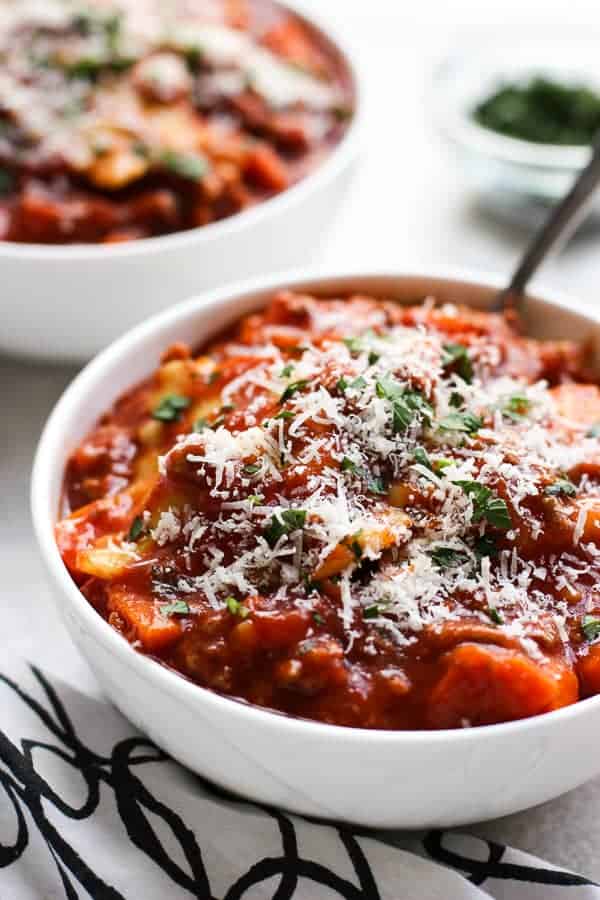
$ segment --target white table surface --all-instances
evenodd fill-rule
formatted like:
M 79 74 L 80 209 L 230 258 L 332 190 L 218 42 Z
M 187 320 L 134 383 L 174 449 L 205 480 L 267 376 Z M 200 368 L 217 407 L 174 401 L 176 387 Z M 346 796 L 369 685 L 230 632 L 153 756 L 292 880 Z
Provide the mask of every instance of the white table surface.
M 464 266 L 507 272 L 524 241 L 523 233 L 490 222 L 467 196 L 431 126 L 423 101 L 430 68 L 440 53 L 484 27 L 508 33 L 517 25 L 530 27 L 542 13 L 547 24 L 564 30 L 575 25 L 600 26 L 597 0 L 571 0 L 568 4 L 539 0 L 474 3 L 431 0 L 410 3 L 397 0 L 308 0 L 327 14 L 339 19 L 363 53 L 369 86 L 370 141 L 344 210 L 322 249 L 321 262 L 340 267 L 364 263 L 364 268 L 441 265 Z M 0 360 L 0 557 L 3 646 L 39 662 L 51 672 L 92 686 L 91 676 L 70 643 L 57 618 L 33 540 L 28 511 L 28 479 L 34 447 L 44 419 L 76 369 Z M 537 809 L 476 827 L 476 832 L 537 854 L 600 880 L 600 779 Z M 578 241 L 544 271 L 544 281 L 594 303 L 600 282 L 600 236 Z

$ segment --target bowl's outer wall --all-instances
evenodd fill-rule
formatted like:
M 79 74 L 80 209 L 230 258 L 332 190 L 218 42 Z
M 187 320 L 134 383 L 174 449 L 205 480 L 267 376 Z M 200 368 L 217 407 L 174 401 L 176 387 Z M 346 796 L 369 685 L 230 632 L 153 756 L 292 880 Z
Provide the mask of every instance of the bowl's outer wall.
M 44 253 L 32 259 L 3 247 L 0 253 L 2 276 L 2 324 L 0 328 L 0 352 L 37 358 L 78 361 L 89 358 L 138 322 L 196 293 L 239 279 L 308 262 L 318 250 L 336 214 L 348 184 L 353 160 L 349 155 L 343 165 L 337 166 L 330 178 L 324 179 L 313 189 L 309 179 L 291 190 L 285 203 L 279 204 L 277 199 L 265 203 L 252 222 L 230 220 L 234 227 L 209 233 L 199 229 L 182 240 L 156 241 L 155 246 L 145 253 L 73 255 Z
M 320 726 L 271 714 L 217 696 L 188 682 L 134 651 L 86 602 L 62 566 L 52 532 L 60 495 L 64 465 L 70 452 L 117 395 L 153 370 L 164 347 L 172 340 L 186 340 L 197 346 L 239 316 L 264 304 L 273 286 L 234 293 L 227 299 L 199 299 L 162 316 L 159 326 L 149 323 L 109 351 L 106 365 L 100 357 L 78 380 L 71 400 L 67 394 L 41 442 L 33 480 L 33 517 L 44 555 L 55 582 L 58 605 L 72 637 L 90 663 L 105 692 L 132 722 L 175 758 L 206 777 L 242 795 L 302 813 L 378 827 L 417 827 L 458 825 L 503 815 L 540 803 L 576 786 L 600 771 L 597 737 L 600 727 L 600 698 L 584 701 L 567 709 L 520 723 L 456 732 L 383 733 Z M 383 276 L 340 278 L 297 284 L 302 289 L 331 293 L 352 290 L 409 301 L 432 295 L 485 307 L 495 290 L 456 279 Z M 539 336 L 599 340 L 600 327 L 584 315 L 544 301 L 531 302 L 531 329 Z

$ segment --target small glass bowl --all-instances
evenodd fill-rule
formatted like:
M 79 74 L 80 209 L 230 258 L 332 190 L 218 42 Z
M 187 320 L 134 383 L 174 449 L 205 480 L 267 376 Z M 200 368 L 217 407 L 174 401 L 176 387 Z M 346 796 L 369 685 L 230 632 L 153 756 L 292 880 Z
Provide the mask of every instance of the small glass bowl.
M 431 101 L 437 127 L 451 148 L 468 184 L 476 191 L 483 206 L 501 217 L 532 227 L 537 227 L 551 206 L 565 195 L 577 175 L 591 157 L 588 146 L 541 144 L 506 136 L 478 124 L 473 117 L 474 108 L 503 84 L 526 81 L 533 76 L 545 76 L 562 83 L 584 85 L 600 92 L 599 39 L 590 37 L 517 38 L 511 43 L 495 40 L 489 35 L 475 46 L 447 58 L 436 70 L 432 84 Z M 600 225 L 600 193 L 591 202 L 586 224 Z

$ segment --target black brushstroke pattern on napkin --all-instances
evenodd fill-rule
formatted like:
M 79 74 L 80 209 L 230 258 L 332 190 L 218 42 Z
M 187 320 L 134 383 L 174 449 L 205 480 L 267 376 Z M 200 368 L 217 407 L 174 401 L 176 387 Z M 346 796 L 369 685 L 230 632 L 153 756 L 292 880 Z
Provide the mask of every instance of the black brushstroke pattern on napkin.
M 116 742 L 109 756 L 99 755 L 81 741 L 64 705 L 50 681 L 35 665 L 31 669 L 44 694 L 46 706 L 2 673 L 0 681 L 33 712 L 56 739 L 56 744 L 22 738 L 19 747 L 0 729 L 0 784 L 15 813 L 16 837 L 12 844 L 0 844 L 0 869 L 17 863 L 29 844 L 29 819 L 42 837 L 55 864 L 67 900 L 79 900 L 79 887 L 93 900 L 140 900 L 126 897 L 104 881 L 58 831 L 44 811 L 47 803 L 71 820 L 85 820 L 96 812 L 100 799 L 101 784 L 113 790 L 117 809 L 130 841 L 170 878 L 172 882 L 200 900 L 241 900 L 254 886 L 280 875 L 280 880 L 271 900 L 293 900 L 301 878 L 326 887 L 344 900 L 381 900 L 375 875 L 358 840 L 365 830 L 335 826 L 357 880 L 356 885 L 316 861 L 301 857 L 293 819 L 279 810 L 253 803 L 277 823 L 281 840 L 281 853 L 259 859 L 232 884 L 221 899 L 214 896 L 198 842 L 193 832 L 174 810 L 155 798 L 135 773 L 144 764 L 168 761 L 168 757 L 146 738 L 132 737 Z M 463 856 L 444 847 L 444 832 L 431 831 L 422 842 L 426 853 L 433 859 L 465 874 L 474 884 L 481 885 L 490 877 L 552 885 L 586 885 L 594 882 L 560 871 L 502 863 L 505 847 L 486 841 L 490 855 L 485 862 Z M 34 750 L 43 749 L 64 761 L 82 776 L 88 793 L 80 806 L 69 805 L 35 769 Z M 189 867 L 186 871 L 168 855 L 147 813 L 162 821 L 169 828 Z M 202 786 L 219 798 L 232 799 L 219 789 L 201 779 Z

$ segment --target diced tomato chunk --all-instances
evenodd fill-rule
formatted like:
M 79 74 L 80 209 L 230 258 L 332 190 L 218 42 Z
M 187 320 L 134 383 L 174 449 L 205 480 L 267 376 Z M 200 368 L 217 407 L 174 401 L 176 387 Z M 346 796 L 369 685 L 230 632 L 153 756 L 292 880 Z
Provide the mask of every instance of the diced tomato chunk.
M 457 646 L 445 656 L 446 671 L 434 687 L 429 699 L 428 718 L 430 726 L 436 728 L 452 728 L 467 725 L 483 725 L 518 719 L 546 712 L 569 704 L 578 700 L 578 685 L 576 675 L 565 663 L 557 661 L 538 663 L 518 651 L 490 645 L 465 643 Z
M 600 693 L 600 645 L 594 645 L 590 647 L 587 655 L 580 658 L 577 668 L 583 696 L 592 696 Z
M 113 619 L 114 624 L 121 624 L 120 628 L 131 642 L 139 640 L 143 646 L 144 651 L 150 653 L 158 653 L 177 640 L 182 635 L 181 624 L 179 617 L 164 615 L 154 600 L 138 595 L 126 588 L 115 586 L 109 590 L 108 610 L 110 614 L 115 612 L 122 622 Z

